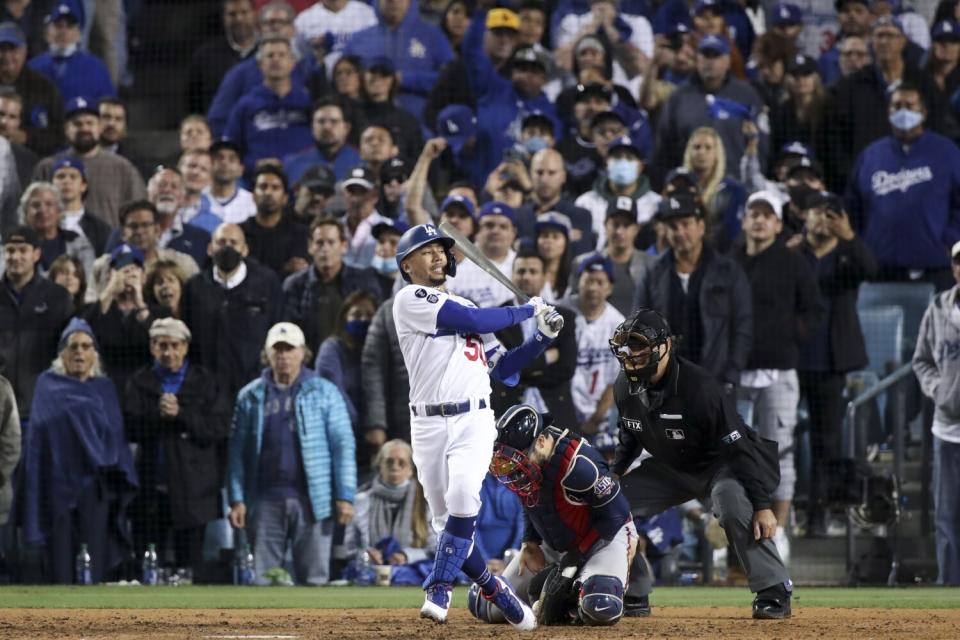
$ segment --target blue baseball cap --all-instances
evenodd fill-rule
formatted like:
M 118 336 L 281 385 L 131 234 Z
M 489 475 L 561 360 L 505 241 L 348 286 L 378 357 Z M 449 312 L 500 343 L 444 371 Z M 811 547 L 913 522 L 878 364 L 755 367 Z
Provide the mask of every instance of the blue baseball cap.
M 539 235 L 540 232 L 545 229 L 556 229 L 562 232 L 568 239 L 572 225 L 569 217 L 559 212 L 548 212 L 537 216 L 534 228 L 535 235 Z
M 380 73 L 384 75 L 394 75 L 396 72 L 396 67 L 392 59 L 386 56 L 377 56 L 371 58 L 366 61 L 366 71 Z
M 144 255 L 140 249 L 135 246 L 125 243 L 117 246 L 111 253 L 110 262 L 110 266 L 116 269 L 120 269 L 130 264 L 137 264 L 142 267 L 144 266 Z
M 83 333 L 90 337 L 94 344 L 95 350 L 99 351 L 99 347 L 98 342 L 92 328 L 86 320 L 78 317 L 74 317 L 69 322 L 61 334 L 57 348 L 58 352 L 62 352 L 66 347 L 70 336 L 78 332 Z
M 634 140 L 628 135 L 624 135 L 612 141 L 608 146 L 608 156 L 616 149 L 624 148 L 629 149 L 635 154 L 638 159 L 641 158 L 641 154 Z
M 613 265 L 610 259 L 598 253 L 592 253 L 581 258 L 577 266 L 577 273 L 578 277 L 586 272 L 598 272 L 602 271 L 606 273 L 611 283 L 614 281 Z
M 87 179 L 84 163 L 79 158 L 67 156 L 57 159 L 52 166 L 51 175 L 55 175 L 61 168 L 71 168 L 78 171 L 85 182 Z
M 781 157 L 786 156 L 799 156 L 803 157 L 814 158 L 814 153 L 810 147 L 800 141 L 795 140 L 784 145 L 780 151 Z
M 713 10 L 719 14 L 722 13 L 721 0 L 698 0 L 692 10 L 691 15 L 698 15 L 703 12 L 709 10 Z
M 698 51 L 702 53 L 711 52 L 721 55 L 726 55 L 730 53 L 730 48 L 729 43 L 726 38 L 713 34 L 707 34 L 701 38 L 698 47 Z
M 960 41 L 960 23 L 953 19 L 943 19 L 935 22 L 931 30 L 931 38 L 933 41 L 952 42 L 956 42 Z
M 82 113 L 88 113 L 99 117 L 99 110 L 95 101 L 86 98 L 82 96 L 77 96 L 67 101 L 65 105 L 65 118 L 68 120 L 75 115 Z
M 379 240 L 381 235 L 387 232 L 391 232 L 401 237 L 410 227 L 404 222 L 400 220 L 390 219 L 384 219 L 374 225 L 371 230 L 371 234 L 375 239 Z
M 460 195 L 449 195 L 442 201 L 439 209 L 441 212 L 445 211 L 452 206 L 461 206 L 471 218 L 476 218 L 476 210 L 473 202 L 464 196 Z
M 82 27 L 83 26 L 82 13 L 79 7 L 70 2 L 58 2 L 51 10 L 45 19 L 45 23 L 49 24 L 64 18 L 72 20 Z
M 9 44 L 18 47 L 25 46 L 25 36 L 23 30 L 16 23 L 7 21 L 0 24 L 0 44 Z
M 447 142 L 454 154 L 458 154 L 469 139 L 476 135 L 476 118 L 473 110 L 463 104 L 452 104 L 442 110 L 437 117 L 437 131 Z
M 795 76 L 804 76 L 813 74 L 818 72 L 818 65 L 816 59 L 802 54 L 798 54 L 788 61 L 786 70 L 788 74 Z
M 802 24 L 802 11 L 799 6 L 791 3 L 782 2 L 776 4 L 772 9 L 771 24 L 774 26 L 785 26 L 798 25 Z
M 477 218 L 481 219 L 486 216 L 495 215 L 500 215 L 508 218 L 515 227 L 516 225 L 516 216 L 512 207 L 500 201 L 490 201 L 481 206 Z

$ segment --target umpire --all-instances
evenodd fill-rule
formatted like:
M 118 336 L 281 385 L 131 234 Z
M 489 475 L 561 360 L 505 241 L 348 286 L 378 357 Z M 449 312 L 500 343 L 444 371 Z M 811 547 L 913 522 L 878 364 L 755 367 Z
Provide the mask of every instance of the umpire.
M 746 428 L 735 410 L 732 398 L 725 394 L 711 373 L 674 353 L 676 341 L 665 318 L 651 309 L 638 309 L 619 326 L 609 343 L 622 368 L 613 388 L 620 417 L 618 446 L 613 466 L 635 517 L 649 517 L 689 500 L 711 498 L 714 510 L 747 574 L 750 589 L 757 594 L 753 603 L 753 618 L 780 619 L 790 617 L 791 580 L 772 540 L 777 527 L 770 496 L 780 482 L 776 443 L 759 438 L 753 430 Z M 649 615 L 649 594 L 653 583 L 644 562 L 635 562 L 626 596 L 625 615 Z M 642 449 L 652 455 L 633 468 Z

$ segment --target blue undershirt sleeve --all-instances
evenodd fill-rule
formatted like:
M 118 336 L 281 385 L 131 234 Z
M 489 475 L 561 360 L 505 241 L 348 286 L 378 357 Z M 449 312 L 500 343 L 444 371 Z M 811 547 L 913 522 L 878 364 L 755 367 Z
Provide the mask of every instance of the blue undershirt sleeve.
M 522 344 L 515 348 L 501 353 L 490 371 L 492 377 L 509 386 L 515 386 L 519 380 L 519 374 L 522 368 L 534 360 L 552 343 L 553 339 L 538 331 Z
M 438 329 L 449 329 L 480 334 L 495 332 L 519 323 L 531 317 L 533 313 L 533 307 L 528 305 L 516 307 L 474 308 L 462 305 L 455 301 L 448 299 L 443 304 L 437 315 L 436 322 Z

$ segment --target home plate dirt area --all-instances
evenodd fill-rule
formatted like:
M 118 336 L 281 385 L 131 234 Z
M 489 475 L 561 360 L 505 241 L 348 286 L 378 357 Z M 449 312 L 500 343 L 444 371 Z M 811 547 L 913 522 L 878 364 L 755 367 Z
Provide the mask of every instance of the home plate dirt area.
M 623 620 L 613 628 L 545 627 L 530 633 L 517 632 L 506 626 L 480 624 L 463 609 L 453 610 L 449 622 L 441 627 L 417 618 L 417 609 L 279 609 L 257 610 L 175 609 L 0 609 L 0 639 L 76 638 L 117 640 L 147 638 L 240 638 L 311 639 L 435 638 L 471 640 L 500 637 L 541 639 L 646 638 L 736 638 L 763 640 L 857 638 L 960 639 L 960 609 L 875 609 L 805 608 L 796 603 L 791 620 L 777 621 L 752 621 L 748 607 L 656 607 L 652 618 Z

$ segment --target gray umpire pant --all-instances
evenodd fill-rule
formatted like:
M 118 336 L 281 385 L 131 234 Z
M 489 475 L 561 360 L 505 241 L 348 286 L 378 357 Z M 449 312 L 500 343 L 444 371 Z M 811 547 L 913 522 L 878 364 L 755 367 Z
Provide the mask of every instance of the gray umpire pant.
M 634 517 L 649 517 L 693 499 L 703 500 L 709 497 L 712 501 L 712 508 L 747 575 L 750 591 L 755 592 L 789 581 L 789 575 L 771 539 L 755 541 L 752 526 L 754 510 L 740 482 L 727 467 L 713 468 L 699 474 L 692 474 L 679 471 L 653 458 L 647 458 L 635 469 L 620 479 L 622 489 L 630 504 Z M 627 595 L 633 597 L 647 596 L 652 589 L 653 580 L 646 562 L 634 560 Z

